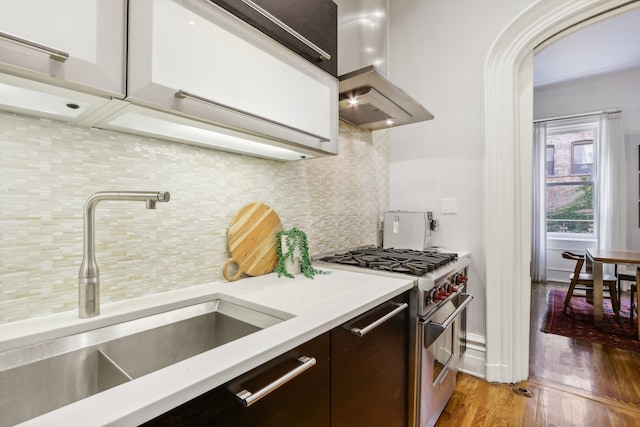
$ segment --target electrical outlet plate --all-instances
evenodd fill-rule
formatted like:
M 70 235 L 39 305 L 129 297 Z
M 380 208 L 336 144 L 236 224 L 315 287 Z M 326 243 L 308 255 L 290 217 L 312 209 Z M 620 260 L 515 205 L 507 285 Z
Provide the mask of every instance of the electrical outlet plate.
M 448 198 L 444 199 L 441 199 L 441 213 L 444 214 L 456 214 L 457 212 L 457 199 L 455 198 Z

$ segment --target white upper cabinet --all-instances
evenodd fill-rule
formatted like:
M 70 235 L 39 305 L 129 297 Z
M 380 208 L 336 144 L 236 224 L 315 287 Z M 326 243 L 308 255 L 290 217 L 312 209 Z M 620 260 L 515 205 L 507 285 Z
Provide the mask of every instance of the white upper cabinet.
M 0 0 L 0 71 L 27 78 L 93 94 L 123 98 L 125 93 L 126 0 Z
M 129 2 L 129 51 L 127 99 L 131 103 L 164 112 L 171 112 L 233 131 L 239 131 L 319 155 L 337 153 L 338 125 L 338 82 L 336 78 L 309 63 L 260 32 L 207 0 L 136 0 Z
M 291 160 L 338 153 L 338 82 L 336 78 L 209 0 L 0 0 L 0 109 L 79 124 L 115 130 L 274 159 Z

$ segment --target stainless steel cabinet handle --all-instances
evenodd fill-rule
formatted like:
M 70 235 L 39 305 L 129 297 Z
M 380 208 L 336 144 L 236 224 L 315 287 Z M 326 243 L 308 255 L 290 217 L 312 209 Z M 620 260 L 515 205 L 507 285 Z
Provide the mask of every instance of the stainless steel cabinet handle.
M 404 310 L 408 308 L 408 303 L 394 303 L 392 304 L 397 307 L 394 310 L 363 328 L 347 327 L 348 330 L 353 334 L 361 337 Z
M 314 51 L 319 55 L 319 59 L 324 60 L 330 60 L 332 56 L 319 47 L 283 22 L 278 18 L 251 0 L 242 0 L 244 3 L 291 35 L 303 43 Z
M 314 138 L 321 142 L 326 142 L 330 140 L 328 138 L 317 135 L 311 133 L 273 120 L 226 105 L 192 93 L 181 89 L 175 93 L 175 97 L 182 99 L 188 98 L 197 101 L 208 104 L 241 114 L 245 116 L 282 127 Z
M 65 52 L 25 39 L 16 36 L 5 32 L 0 32 L 0 39 L 16 44 L 27 47 L 34 50 L 48 54 L 52 59 L 62 62 L 64 62 L 69 59 L 69 54 Z
M 302 356 L 297 359 L 301 364 L 301 365 L 254 393 L 252 393 L 245 389 L 236 394 L 236 397 L 244 404 L 245 408 L 250 406 L 302 373 L 312 367 L 316 364 L 316 359 L 312 357 Z
M 439 323 L 430 321 L 427 321 L 426 326 L 425 346 L 428 347 L 453 323 L 462 311 L 466 309 L 467 306 L 471 301 L 474 297 L 470 294 L 464 293 L 459 296 L 464 298 L 463 302 L 457 307 L 455 311 L 448 316 L 443 323 Z

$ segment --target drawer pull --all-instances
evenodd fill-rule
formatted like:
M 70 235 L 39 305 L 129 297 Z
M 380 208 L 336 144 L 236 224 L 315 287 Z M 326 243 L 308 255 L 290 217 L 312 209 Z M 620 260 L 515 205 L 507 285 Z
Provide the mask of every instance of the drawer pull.
M 331 55 L 313 43 L 269 12 L 251 0 L 241 0 L 247 5 L 285 31 L 303 43 L 319 55 L 319 60 L 331 60 Z
M 394 303 L 392 304 L 397 307 L 394 310 L 363 328 L 362 329 L 354 327 L 346 327 L 351 333 L 360 337 L 371 331 L 380 325 L 393 317 L 404 310 L 408 308 L 408 303 Z
M 41 52 L 48 54 L 50 58 L 61 62 L 66 62 L 69 58 L 69 54 L 65 52 L 25 39 L 16 36 L 5 32 L 0 32 L 0 39 L 22 46 Z
M 259 390 L 253 393 L 245 389 L 236 394 L 236 396 L 247 408 L 302 373 L 312 367 L 316 364 L 316 359 L 312 357 L 302 356 L 296 359 L 302 364 L 286 374 Z
M 320 142 L 329 142 L 328 138 L 317 135 L 311 133 L 264 117 L 241 110 L 215 101 L 181 89 L 174 94 L 175 98 L 184 99 L 189 99 L 237 113 L 244 115 L 244 116 L 259 120 L 270 124 L 279 126 L 301 134 L 303 134 L 318 140 Z

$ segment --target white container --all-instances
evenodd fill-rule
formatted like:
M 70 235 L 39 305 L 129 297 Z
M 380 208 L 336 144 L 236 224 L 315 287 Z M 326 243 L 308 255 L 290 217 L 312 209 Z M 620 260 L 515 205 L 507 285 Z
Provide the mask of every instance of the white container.
M 289 257 L 285 258 L 284 263 L 285 268 L 288 273 L 293 275 L 301 273 L 301 263 L 300 265 L 301 254 L 297 238 L 295 241 L 296 246 L 294 249 L 292 258 Z M 282 234 L 281 239 L 281 248 L 283 256 L 284 256 L 288 253 L 287 236 Z

